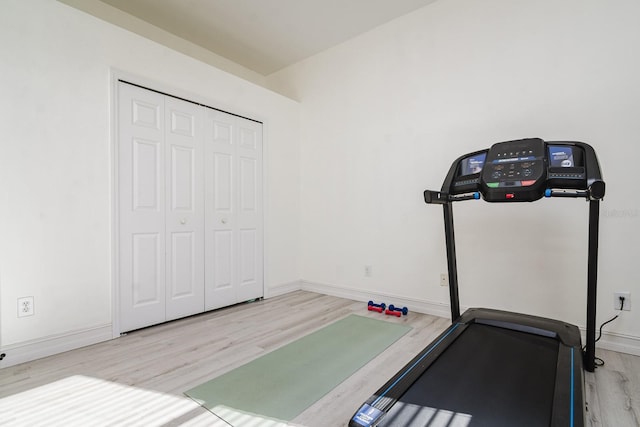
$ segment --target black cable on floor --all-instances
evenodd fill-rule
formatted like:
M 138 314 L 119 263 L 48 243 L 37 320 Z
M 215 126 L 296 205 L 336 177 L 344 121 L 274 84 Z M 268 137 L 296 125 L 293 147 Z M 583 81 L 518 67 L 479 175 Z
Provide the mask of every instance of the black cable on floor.
M 615 320 L 620 316 L 616 314 L 616 316 L 601 324 L 599 330 L 599 334 L 595 341 L 595 343 L 599 341 L 602 335 L 602 331 L 603 327 L 609 323 L 610 323 Z M 595 366 L 598 367 L 604 366 L 605 363 L 604 360 L 598 357 L 595 357 Z M 625 299 L 624 297 L 620 297 L 620 311 L 624 310 L 623 309 Z M 583 347 L 583 352 L 585 349 L 585 347 Z

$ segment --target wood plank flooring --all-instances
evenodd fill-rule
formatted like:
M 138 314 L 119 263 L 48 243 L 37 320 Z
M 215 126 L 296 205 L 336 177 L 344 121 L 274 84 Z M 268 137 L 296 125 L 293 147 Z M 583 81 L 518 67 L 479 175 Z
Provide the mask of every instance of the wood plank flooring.
M 364 303 L 309 292 L 297 291 L 277 298 L 239 305 L 133 332 L 114 340 L 0 370 L 0 426 L 72 425 L 209 426 L 218 427 L 251 425 L 263 427 L 285 426 L 280 422 L 230 412 L 223 421 L 183 396 L 184 391 L 308 334 L 352 313 L 380 318 L 379 314 L 367 311 Z M 448 326 L 450 320 L 417 313 L 402 318 L 384 317 L 388 321 L 410 324 L 412 331 L 297 417 L 290 425 L 317 427 L 344 426 L 355 410 L 389 378 Z M 640 357 L 598 349 L 597 355 L 606 361 L 605 366 L 586 376 L 590 427 L 640 427 Z

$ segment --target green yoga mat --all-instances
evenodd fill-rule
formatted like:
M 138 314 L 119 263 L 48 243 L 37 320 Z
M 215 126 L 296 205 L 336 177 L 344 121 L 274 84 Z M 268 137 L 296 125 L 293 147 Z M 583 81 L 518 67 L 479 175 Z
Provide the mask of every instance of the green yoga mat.
M 355 315 L 351 315 L 240 367 L 185 392 L 190 397 L 220 417 L 227 407 L 245 413 L 249 413 L 285 421 L 290 421 L 350 376 L 410 330 L 408 326 Z

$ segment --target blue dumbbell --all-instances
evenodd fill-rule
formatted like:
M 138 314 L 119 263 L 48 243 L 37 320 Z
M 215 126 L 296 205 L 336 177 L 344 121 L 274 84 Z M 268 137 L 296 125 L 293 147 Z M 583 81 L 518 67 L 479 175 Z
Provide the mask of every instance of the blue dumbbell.
M 379 304 L 376 304 L 372 301 L 368 301 L 368 306 L 373 307 L 377 307 L 383 309 L 381 310 L 385 310 L 386 306 L 387 305 L 383 302 Z
M 408 308 L 406 307 L 398 308 L 400 307 L 394 307 L 393 303 L 392 305 L 391 303 L 388 308 L 391 311 L 396 311 L 400 312 L 404 315 L 407 315 L 408 313 Z

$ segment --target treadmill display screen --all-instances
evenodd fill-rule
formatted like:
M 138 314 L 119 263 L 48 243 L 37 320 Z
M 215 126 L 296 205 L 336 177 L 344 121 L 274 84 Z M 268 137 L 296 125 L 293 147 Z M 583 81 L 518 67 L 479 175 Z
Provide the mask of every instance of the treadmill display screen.
M 485 161 L 486 157 L 486 153 L 482 153 L 476 155 L 470 156 L 466 158 L 461 161 L 461 175 L 470 175 L 479 173 L 482 171 Z
M 567 146 L 549 145 L 548 149 L 549 151 L 549 162 L 550 167 L 574 167 L 575 165 L 573 151 L 572 147 Z

